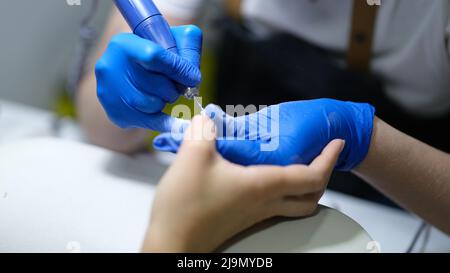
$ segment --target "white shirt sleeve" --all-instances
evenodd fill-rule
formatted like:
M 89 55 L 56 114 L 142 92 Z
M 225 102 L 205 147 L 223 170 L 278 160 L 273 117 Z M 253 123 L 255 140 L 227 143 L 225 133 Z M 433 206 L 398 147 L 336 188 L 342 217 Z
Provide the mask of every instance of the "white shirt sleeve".
M 185 20 L 189 20 L 193 19 L 198 16 L 202 6 L 205 2 L 205 0 L 154 0 L 154 2 L 163 14 L 166 14 L 175 18 Z

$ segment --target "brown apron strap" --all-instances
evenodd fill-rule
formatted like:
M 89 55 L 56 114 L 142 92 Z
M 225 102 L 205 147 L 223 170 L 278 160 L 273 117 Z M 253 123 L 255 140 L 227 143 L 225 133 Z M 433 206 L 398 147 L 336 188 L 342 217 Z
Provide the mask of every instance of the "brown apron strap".
M 238 21 L 241 19 L 241 0 L 225 0 L 224 3 L 229 16 Z
M 366 0 L 354 0 L 353 9 L 352 27 L 347 58 L 348 67 L 353 70 L 364 72 L 369 71 L 374 37 L 374 33 L 378 8 L 378 5 L 369 5 Z
M 365 72 L 369 71 L 372 52 L 374 31 L 375 27 L 378 8 L 378 5 L 369 5 L 366 0 L 354 0 L 353 7 L 352 26 L 347 57 L 347 63 L 349 68 L 353 70 Z M 241 20 L 241 4 L 242 0 L 224 0 L 226 10 L 231 17 L 237 20 Z

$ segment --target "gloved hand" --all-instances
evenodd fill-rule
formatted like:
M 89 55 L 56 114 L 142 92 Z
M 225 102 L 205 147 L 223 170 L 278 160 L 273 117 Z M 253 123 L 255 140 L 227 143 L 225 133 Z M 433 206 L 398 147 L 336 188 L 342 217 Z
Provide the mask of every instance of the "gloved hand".
M 328 99 L 320 99 L 318 100 L 291 102 L 269 107 L 254 114 L 243 116 L 236 118 L 226 115 L 218 106 L 210 105 L 206 108 L 205 112 L 215 123 L 218 128 L 217 148 L 220 154 L 229 161 L 243 165 L 269 164 L 273 165 L 310 164 L 314 158 L 318 156 L 326 145 L 335 139 L 342 139 L 346 141 L 345 147 L 339 158 L 336 169 L 348 171 L 357 166 L 365 157 L 368 151 L 372 135 L 375 110 L 371 105 L 365 104 L 339 101 Z M 155 139 L 154 146 L 157 150 L 176 152 L 180 144 L 180 137 L 176 134 L 165 133 Z
M 143 128 L 163 132 L 169 132 L 176 122 L 182 122 L 162 113 L 166 103 L 174 103 L 178 98 L 180 94 L 176 87 L 177 83 L 189 87 L 198 86 L 201 81 L 201 74 L 199 67 L 202 45 L 202 32 L 198 27 L 192 26 L 172 27 L 172 32 L 178 47 L 179 55 L 171 53 L 155 43 L 141 38 L 133 34 L 119 34 L 113 37 L 105 53 L 96 64 L 97 92 L 99 100 L 111 121 L 121 128 Z

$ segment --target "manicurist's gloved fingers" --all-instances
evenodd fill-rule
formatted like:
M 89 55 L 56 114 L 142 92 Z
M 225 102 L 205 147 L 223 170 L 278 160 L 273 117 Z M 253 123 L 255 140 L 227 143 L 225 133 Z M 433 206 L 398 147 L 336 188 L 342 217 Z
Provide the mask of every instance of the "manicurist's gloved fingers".
M 148 114 L 140 111 L 134 108 L 129 108 L 131 109 L 127 109 L 127 113 L 117 112 L 111 112 L 107 113 L 108 117 L 119 127 L 125 129 L 138 128 L 142 128 L 150 130 L 164 133 L 171 132 L 183 132 L 189 124 L 189 123 L 183 120 L 172 117 L 162 112 L 153 114 Z M 126 114 L 126 118 L 122 117 Z
M 133 77 L 129 77 L 132 79 L 132 83 L 136 88 L 144 93 L 157 96 L 164 100 L 167 103 L 173 103 L 177 101 L 180 95 L 173 81 L 166 76 L 161 74 L 152 74 L 150 78 L 149 74 L 150 72 L 140 65 L 137 62 L 134 66 Z
M 152 77 L 148 77 L 148 71 L 140 64 L 136 63 L 134 74 L 132 78 L 135 85 L 140 90 L 151 95 L 156 95 L 162 98 L 166 103 L 174 103 L 178 99 L 180 94 L 177 90 L 177 88 L 171 79 L 174 78 L 170 75 L 153 75 Z M 189 26 L 172 27 L 172 32 L 177 43 L 179 56 L 191 63 L 195 67 L 200 67 L 200 62 L 202 47 L 202 32 L 200 28 L 191 25 Z M 142 56 L 137 56 L 136 61 L 140 63 L 142 60 Z M 174 79 L 178 82 L 183 83 L 183 80 L 179 79 Z M 159 69 L 151 69 L 155 71 L 161 72 Z M 197 86 L 195 85 L 186 85 L 189 86 Z
M 170 133 L 173 135 L 183 135 L 187 128 L 190 124 L 190 121 L 185 120 L 177 118 L 171 116 L 161 112 L 156 114 L 149 115 L 148 121 L 143 121 L 144 128 L 149 128 L 150 125 L 152 130 L 163 133 Z
M 129 94 L 126 98 L 123 98 L 124 102 L 130 106 L 130 107 L 147 114 L 153 114 L 161 112 L 164 108 L 165 106 L 165 102 L 159 98 L 155 96 L 149 95 L 139 92 L 134 92 Z
M 172 27 L 172 32 L 177 44 L 178 50 L 178 54 L 183 58 L 191 62 L 194 66 L 198 67 L 200 66 L 201 56 L 202 50 L 203 36 L 202 30 L 198 27 L 193 25 L 186 26 L 182 26 Z
M 183 135 L 181 134 L 176 135 L 176 136 L 171 133 L 164 133 L 156 137 L 153 141 L 153 148 L 159 151 L 166 152 L 177 153 L 183 141 Z
M 264 163 L 268 163 L 263 161 L 264 157 L 264 154 L 261 150 L 261 146 L 259 141 L 253 140 L 225 140 L 217 139 L 217 149 L 222 156 L 226 159 L 234 163 L 245 166 L 252 165 L 258 165 Z
M 125 51 L 125 55 L 142 65 L 146 69 L 163 74 L 176 82 L 186 86 L 198 86 L 201 81 L 201 74 L 199 68 L 194 65 L 188 60 L 185 59 L 178 55 L 166 50 L 160 46 L 152 42 L 129 33 L 117 34 L 112 38 L 109 47 L 120 47 L 120 49 Z
M 216 126 L 218 139 L 229 139 L 227 140 L 235 139 L 239 139 L 243 140 L 248 139 L 248 135 L 246 133 L 246 126 L 245 117 L 241 118 L 235 118 L 229 115 L 222 110 L 219 106 L 212 104 L 205 106 L 204 114 L 212 120 Z
M 200 85 L 201 81 L 201 74 L 199 68 L 195 66 L 185 59 L 176 54 L 170 52 L 165 50 L 161 51 L 160 49 L 149 53 L 148 59 L 145 63 L 147 68 L 153 71 L 163 74 L 174 81 L 185 86 L 194 87 Z
M 108 86 L 102 85 L 97 85 L 97 95 L 100 102 L 104 105 L 114 104 L 116 100 L 120 100 L 127 105 L 132 108 L 147 114 L 151 114 L 160 112 L 165 106 L 165 102 L 161 99 L 159 97 L 143 93 L 139 90 L 133 85 L 128 86 L 128 92 L 124 95 L 120 97 L 115 97 L 108 88 Z M 97 62 L 95 72 L 96 76 L 99 81 L 107 78 L 105 74 L 108 73 L 109 65 L 107 61 L 103 58 Z
M 218 105 L 210 104 L 205 109 L 205 115 L 209 117 L 216 124 L 218 132 L 218 138 L 226 139 L 251 140 L 260 140 L 265 141 L 270 139 L 270 125 L 272 123 L 272 113 L 278 109 L 277 105 L 270 108 L 265 108 L 256 113 L 251 114 L 245 113 L 247 112 L 237 113 L 238 117 L 231 116 L 223 111 Z M 236 111 L 241 110 L 246 110 L 243 108 L 235 108 Z

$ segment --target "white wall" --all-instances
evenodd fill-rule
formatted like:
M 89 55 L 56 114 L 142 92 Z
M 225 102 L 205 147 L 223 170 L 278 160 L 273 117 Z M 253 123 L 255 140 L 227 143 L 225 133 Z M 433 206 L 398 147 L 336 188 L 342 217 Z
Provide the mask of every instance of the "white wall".
M 51 107 L 56 95 L 58 86 L 65 78 L 68 63 L 74 50 L 75 43 L 78 39 L 78 27 L 81 19 L 90 7 L 90 0 L 81 0 L 81 6 L 69 6 L 65 0 L 5 0 L 0 2 L 0 98 L 24 103 L 44 108 Z M 106 0 L 100 0 L 100 7 L 96 19 L 96 25 L 101 29 L 109 11 L 112 1 Z

